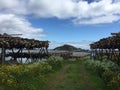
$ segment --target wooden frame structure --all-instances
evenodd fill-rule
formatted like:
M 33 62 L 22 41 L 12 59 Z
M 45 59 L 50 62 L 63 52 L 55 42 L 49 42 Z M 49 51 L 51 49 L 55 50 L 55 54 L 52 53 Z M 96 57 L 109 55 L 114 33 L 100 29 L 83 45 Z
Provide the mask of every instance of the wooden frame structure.
M 5 35 L 0 34 L 0 46 L 1 50 L 0 63 L 4 64 L 5 60 L 5 57 L 11 57 L 10 62 L 15 63 L 19 63 L 17 59 L 19 58 L 20 59 L 21 57 L 21 61 L 19 62 L 22 62 L 22 58 L 26 58 L 26 61 L 24 62 L 34 62 L 38 61 L 38 59 L 44 58 L 48 57 L 48 53 L 49 41 L 42 41 L 31 39 L 17 37 L 13 37 L 9 35 L 5 34 Z M 11 51 L 7 53 L 6 52 L 7 50 Z M 35 50 L 39 51 L 37 52 L 35 52 Z M 34 52 L 31 52 L 32 49 Z M 32 60 L 29 60 L 30 59 Z
M 107 38 L 100 39 L 100 40 L 94 43 L 90 44 L 91 51 L 91 55 L 94 59 L 98 59 L 101 60 L 105 57 L 103 56 L 106 56 L 108 60 L 111 60 L 115 62 L 119 65 L 120 65 L 120 32 L 118 33 L 111 33 L 112 36 Z
M 63 59 L 67 59 L 71 57 L 72 53 L 73 52 L 65 51 L 63 52 L 50 52 L 49 55 L 52 56 L 59 56 L 65 58 Z

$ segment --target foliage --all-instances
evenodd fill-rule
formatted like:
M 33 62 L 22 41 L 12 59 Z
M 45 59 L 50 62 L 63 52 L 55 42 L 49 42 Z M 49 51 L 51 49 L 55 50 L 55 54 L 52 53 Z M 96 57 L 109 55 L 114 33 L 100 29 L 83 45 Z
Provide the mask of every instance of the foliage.
M 51 65 L 53 70 L 56 70 L 61 68 L 62 66 L 63 58 L 58 56 L 52 56 L 50 57 L 49 57 L 47 61 L 49 65 Z
M 77 51 L 84 52 L 88 52 L 90 50 L 86 50 L 81 48 L 73 47 L 75 46 L 65 44 L 65 45 L 54 48 L 54 50 L 59 50 L 72 51 Z
M 62 75 L 59 74 L 61 79 L 62 76 L 63 78 L 63 80 L 60 80 L 60 82 L 57 86 L 56 90 L 86 90 L 84 88 L 86 87 L 86 83 L 85 85 L 84 81 L 82 77 L 82 73 L 80 69 L 81 65 L 82 64 L 78 61 L 68 61 L 65 66 L 64 73 L 63 72 L 62 70 L 62 74 L 63 73 Z
M 53 50 L 61 50 L 72 51 L 77 50 L 79 49 L 75 47 L 70 45 L 62 45 L 64 46 L 57 47 Z
M 105 60 L 101 61 L 97 60 L 86 60 L 85 65 L 90 69 L 91 69 L 99 75 L 104 81 L 108 87 L 110 87 L 111 90 L 120 90 L 120 67 L 118 65 L 111 61 Z
M 1 85 L 0 90 L 2 89 L 1 88 L 5 88 L 1 90 L 13 90 L 13 89 L 16 90 L 37 90 L 38 86 L 40 89 L 45 82 L 46 80 L 46 75 L 50 72 L 52 71 L 52 67 L 47 63 L 43 62 L 39 63 L 35 63 L 31 65 L 17 65 L 7 66 L 5 65 L 0 67 L 0 85 Z
M 53 71 L 61 68 L 62 67 L 62 63 L 63 59 L 64 58 L 58 57 L 53 56 L 51 57 L 45 62 L 39 62 L 31 64 L 28 64 L 14 65 L 11 66 L 5 65 L 0 66 L 0 90 L 37 90 L 43 87 L 44 84 L 46 83 L 48 75 Z

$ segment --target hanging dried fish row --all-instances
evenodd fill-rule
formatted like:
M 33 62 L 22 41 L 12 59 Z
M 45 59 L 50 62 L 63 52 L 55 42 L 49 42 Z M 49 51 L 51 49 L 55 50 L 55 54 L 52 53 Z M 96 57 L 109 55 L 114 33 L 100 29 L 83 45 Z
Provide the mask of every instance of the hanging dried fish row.
M 104 57 L 107 57 L 108 60 L 111 60 L 115 62 L 119 65 L 120 65 L 120 32 L 118 33 L 111 33 L 112 36 L 107 38 L 100 39 L 100 40 L 91 44 L 90 43 L 91 52 L 91 56 L 95 59 L 103 60 Z
M 0 34 L 0 46 L 1 50 L 0 63 L 4 63 L 5 61 L 5 57 L 11 57 L 11 61 L 12 60 L 18 63 L 17 59 L 20 58 L 21 58 L 21 62 L 22 60 L 22 58 L 27 58 L 27 60 L 30 59 L 32 59 L 33 62 L 37 60 L 34 59 L 39 59 L 48 57 L 48 53 L 49 41 L 41 41 L 33 39 L 22 38 L 18 37 L 13 37 L 9 35 L 5 34 L 5 35 Z M 40 52 L 31 52 L 31 50 L 36 50 Z M 6 53 L 7 50 L 11 51 Z M 23 52 L 26 51 L 28 52 Z

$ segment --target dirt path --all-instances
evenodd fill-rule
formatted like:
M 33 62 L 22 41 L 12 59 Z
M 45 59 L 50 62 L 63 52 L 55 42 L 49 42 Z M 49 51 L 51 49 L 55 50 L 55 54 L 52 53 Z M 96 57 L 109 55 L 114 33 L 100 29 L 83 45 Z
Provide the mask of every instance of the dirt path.
M 68 64 L 62 68 L 59 72 L 54 75 L 51 76 L 47 84 L 43 90 L 94 90 L 90 83 L 89 78 L 86 71 L 84 66 L 83 64 L 79 64 L 76 62 L 77 63 L 69 64 Z M 61 81 L 63 84 L 61 85 Z M 62 88 L 60 87 L 61 86 L 62 86 Z M 71 71 L 70 69 L 71 67 Z
M 94 90 L 90 83 L 88 76 L 85 69 L 84 65 L 81 65 L 80 68 L 80 72 L 82 75 L 82 80 L 84 81 L 85 89 L 83 90 Z
M 46 90 L 56 90 L 57 85 L 66 77 L 66 74 L 65 74 L 67 70 L 70 66 L 71 65 L 67 65 L 65 66 L 56 74 L 52 76 L 49 80 L 47 86 L 43 89 Z

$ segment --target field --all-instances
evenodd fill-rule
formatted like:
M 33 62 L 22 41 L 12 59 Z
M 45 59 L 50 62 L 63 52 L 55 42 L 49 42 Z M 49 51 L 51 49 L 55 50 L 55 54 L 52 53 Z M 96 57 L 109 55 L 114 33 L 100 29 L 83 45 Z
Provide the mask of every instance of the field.
M 77 59 L 69 60 L 63 60 L 63 58 L 59 57 L 52 56 L 45 62 L 40 62 L 32 64 L 26 64 L 7 66 L 5 65 L 0 67 L 0 86 L 1 84 L 0 90 L 120 90 L 119 83 L 120 85 L 120 74 L 111 62 L 105 62 L 106 63 L 108 67 L 105 68 L 110 68 L 112 67 L 116 69 L 116 71 L 113 71 L 109 69 L 103 71 L 104 68 L 100 67 L 100 65 L 99 65 L 101 62 L 90 60 L 90 58 L 88 57 L 81 58 L 76 60 Z M 102 62 L 102 66 L 103 64 L 104 62 Z M 118 75 L 119 76 L 114 76 L 116 75 Z M 109 65 L 110 63 L 110 67 Z M 113 80 L 114 78 L 114 82 Z
M 105 85 L 104 85 L 102 80 L 91 72 L 85 68 L 84 64 L 84 60 L 83 62 L 82 59 L 78 61 L 69 61 L 65 62 L 65 66 L 62 67 L 62 69 L 51 76 L 50 77 L 47 84 L 44 89 L 45 90 L 49 90 L 47 89 L 52 90 L 106 90 L 105 86 L 104 88 Z

